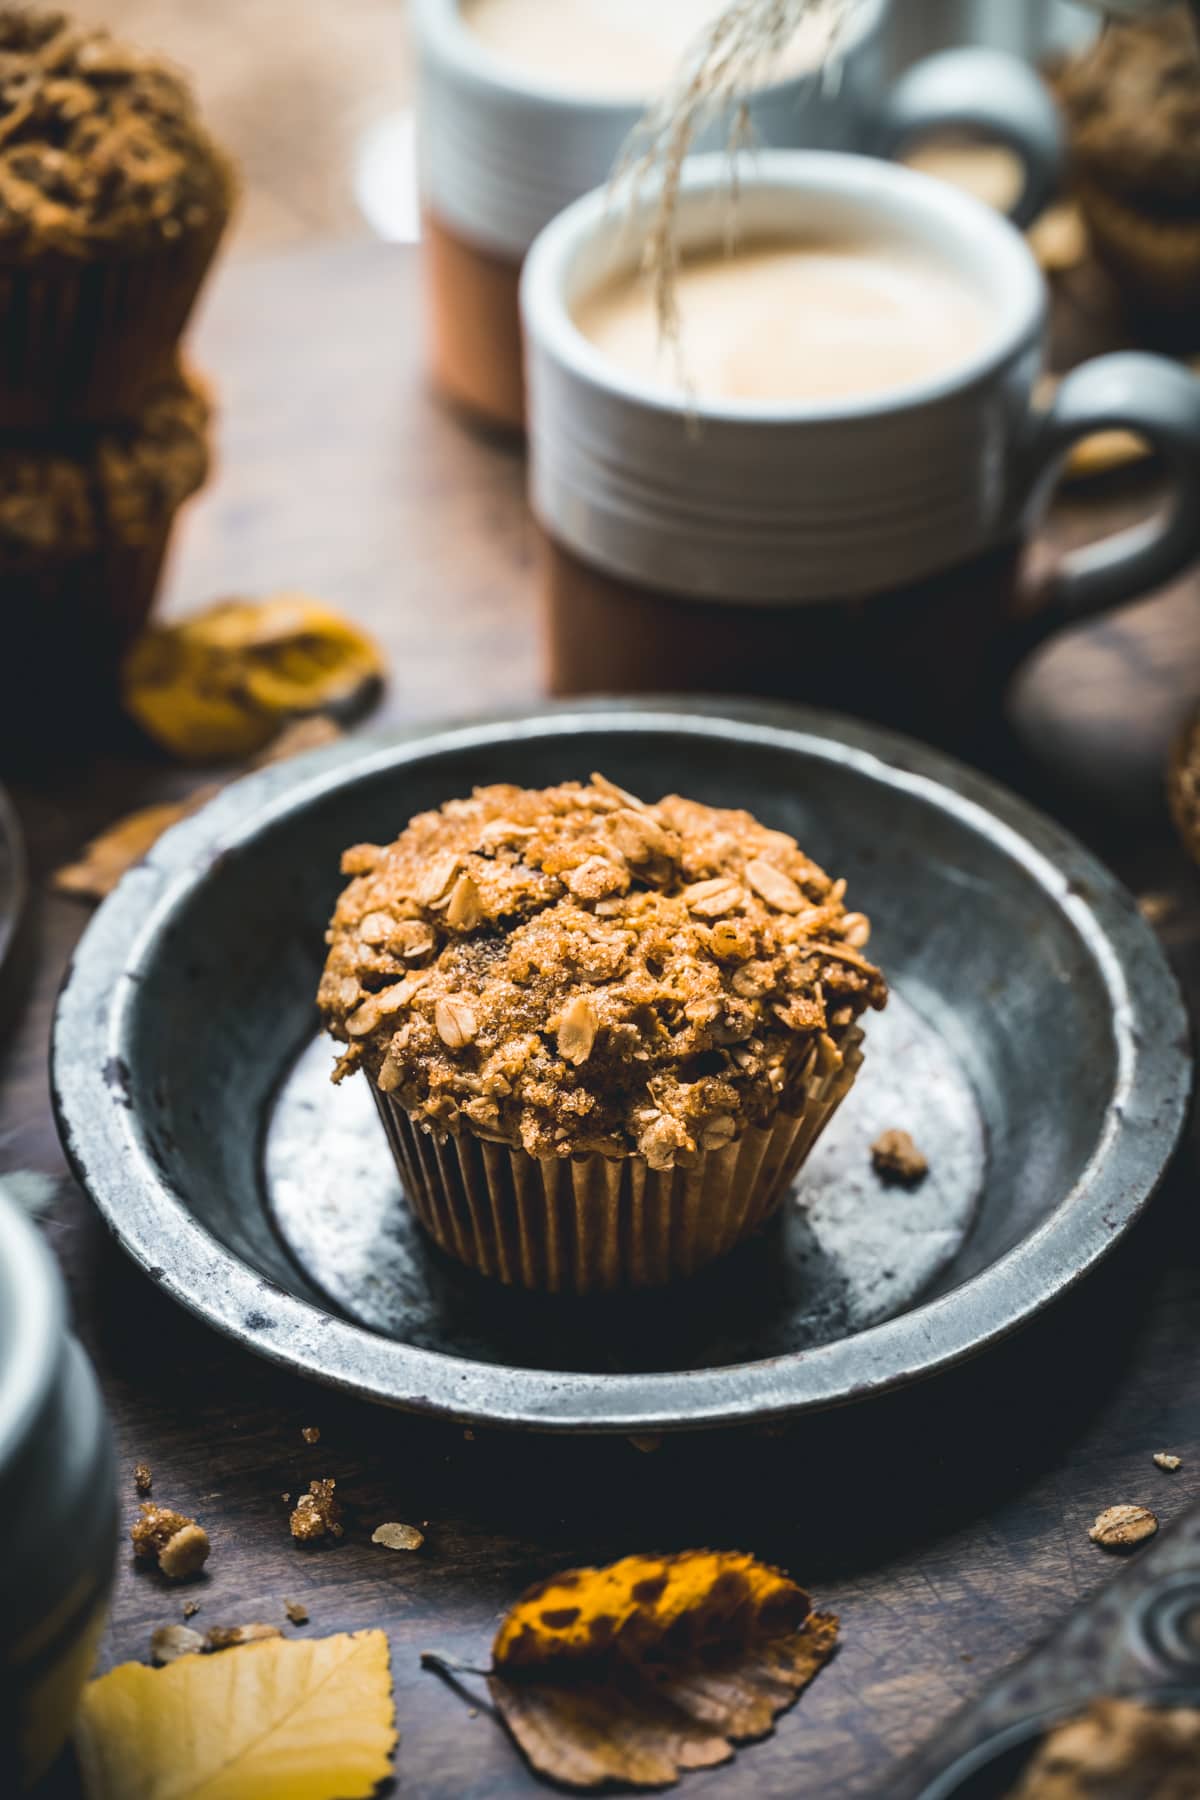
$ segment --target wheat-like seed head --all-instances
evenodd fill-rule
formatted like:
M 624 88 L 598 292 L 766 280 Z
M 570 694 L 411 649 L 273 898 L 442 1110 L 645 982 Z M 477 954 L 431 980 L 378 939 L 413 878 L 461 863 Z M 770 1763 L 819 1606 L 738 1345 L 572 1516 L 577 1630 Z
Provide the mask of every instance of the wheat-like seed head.
M 698 134 L 713 121 L 727 116 L 732 187 L 736 176 L 735 154 L 752 143 L 747 99 L 771 78 L 774 68 L 803 19 L 816 29 L 816 51 L 811 74 L 812 80 L 831 79 L 846 38 L 862 9 L 865 0 L 731 0 L 686 54 L 668 91 L 650 107 L 628 141 L 619 160 L 614 181 L 630 183 L 631 204 L 636 206 L 648 185 L 654 184 L 655 200 L 642 258 L 652 283 L 660 337 L 678 347 L 679 320 L 676 287 L 679 253 L 675 227 L 679 190 L 685 160 Z

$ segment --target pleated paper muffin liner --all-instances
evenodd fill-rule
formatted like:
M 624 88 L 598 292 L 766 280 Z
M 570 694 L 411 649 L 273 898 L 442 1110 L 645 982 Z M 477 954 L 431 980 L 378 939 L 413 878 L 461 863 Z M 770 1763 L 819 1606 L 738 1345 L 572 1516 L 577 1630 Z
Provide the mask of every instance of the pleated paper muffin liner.
M 175 517 L 174 509 L 143 539 L 130 544 L 111 537 L 93 549 L 71 557 L 49 558 L 37 567 L 6 568 L 0 556 L 0 585 L 3 589 L 5 653 L 0 660 L 0 744 L 35 743 L 85 732 L 88 721 L 117 704 L 119 658 L 145 623 L 153 607 Z
M 571 1158 L 535 1157 L 521 1149 L 464 1132 L 435 1135 L 374 1085 L 372 1089 L 411 1209 L 438 1246 L 465 1264 L 506 1284 L 557 1293 L 583 1293 L 656 1286 L 693 1273 L 731 1250 L 776 1212 L 806 1158 L 852 1085 L 861 1062 L 861 1031 L 854 1027 L 843 1035 L 841 1066 L 811 1077 L 799 1111 L 780 1112 L 767 1126 L 751 1126 L 723 1149 L 701 1153 L 689 1166 L 655 1172 L 640 1155 L 611 1158 L 595 1153 Z
M 135 417 L 149 392 L 172 374 L 178 343 L 229 216 L 228 205 L 207 224 L 142 256 L 74 261 L 65 259 L 0 263 L 0 432 L 42 432 L 69 425 L 109 424 Z

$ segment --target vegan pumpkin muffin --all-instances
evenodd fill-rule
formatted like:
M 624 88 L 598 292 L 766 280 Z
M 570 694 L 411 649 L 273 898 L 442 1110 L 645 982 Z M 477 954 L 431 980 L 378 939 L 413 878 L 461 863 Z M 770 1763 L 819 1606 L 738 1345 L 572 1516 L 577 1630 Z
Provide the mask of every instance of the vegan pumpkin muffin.
M 1075 191 L 1096 253 L 1118 281 L 1131 304 L 1196 337 L 1194 313 L 1200 301 L 1200 44 L 1189 6 L 1180 5 L 1160 15 L 1129 22 L 1109 22 L 1095 45 L 1065 68 L 1058 88 L 1068 121 Z
M 742 812 L 715 809 L 674 795 L 649 806 L 598 775 L 541 791 L 494 785 L 415 818 L 391 846 L 357 845 L 342 858 L 348 884 L 333 915 L 318 1003 L 330 1032 L 346 1046 L 335 1079 L 361 1066 L 369 1078 L 413 1210 L 441 1247 L 482 1272 L 528 1287 L 578 1291 L 665 1282 L 725 1253 L 772 1214 L 861 1064 L 861 1013 L 886 1003 L 885 979 L 862 953 L 870 925 L 843 905 L 844 882 L 831 880 L 787 837 Z
M 163 62 L 58 12 L 6 7 L 0 9 L 0 430 L 34 430 L 71 421 L 103 423 L 138 412 L 150 391 L 170 375 L 178 340 L 230 212 L 233 192 L 232 167 L 204 130 L 187 82 Z
M 69 732 L 77 708 L 102 693 L 114 691 L 119 656 L 151 610 L 168 541 L 179 506 L 204 483 L 209 468 L 208 401 L 197 382 L 178 374 L 151 393 L 130 423 L 65 439 L 59 446 L 0 444 L 0 559 L 4 652 L 0 660 L 0 736 L 9 741 L 32 719 L 40 736 Z

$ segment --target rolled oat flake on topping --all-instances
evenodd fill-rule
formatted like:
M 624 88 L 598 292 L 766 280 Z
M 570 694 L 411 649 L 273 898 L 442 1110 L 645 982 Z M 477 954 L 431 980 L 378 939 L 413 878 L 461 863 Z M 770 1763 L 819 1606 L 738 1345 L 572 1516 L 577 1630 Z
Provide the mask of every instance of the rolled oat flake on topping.
M 794 881 L 768 861 L 756 859 L 747 864 L 745 872 L 746 879 L 752 888 L 770 905 L 784 912 L 793 913 L 799 912 L 806 904 L 804 897 Z
M 590 1056 L 599 1024 L 595 1006 L 586 996 L 580 995 L 571 1000 L 563 1011 L 557 1036 L 558 1048 L 564 1059 L 573 1064 L 582 1064 Z

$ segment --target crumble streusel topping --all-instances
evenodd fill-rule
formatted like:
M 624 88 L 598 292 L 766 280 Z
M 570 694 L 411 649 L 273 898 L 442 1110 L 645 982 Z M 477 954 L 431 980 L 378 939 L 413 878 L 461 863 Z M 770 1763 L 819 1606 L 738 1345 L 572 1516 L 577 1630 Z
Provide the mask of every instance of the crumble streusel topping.
M 381 1090 L 437 1131 L 465 1131 L 522 1147 L 535 1156 L 639 1152 L 657 1169 L 723 1145 L 799 1098 L 814 1069 L 834 1069 L 862 1011 L 886 1004 L 886 981 L 862 953 L 870 924 L 844 907 L 843 891 L 783 833 L 765 828 L 746 812 L 716 809 L 672 795 L 652 807 L 597 776 L 539 792 L 498 784 L 414 818 L 394 844 L 354 846 L 342 860 L 351 878 L 336 907 L 318 999 L 327 1027 L 346 1047 L 335 1078 L 363 1065 Z
M 62 12 L 0 7 L 0 257 L 12 259 L 49 253 L 82 258 L 99 251 L 120 253 L 215 228 L 228 209 L 233 183 L 231 170 L 204 130 L 186 80 L 155 56 L 113 39 L 107 31 L 75 23 Z

